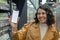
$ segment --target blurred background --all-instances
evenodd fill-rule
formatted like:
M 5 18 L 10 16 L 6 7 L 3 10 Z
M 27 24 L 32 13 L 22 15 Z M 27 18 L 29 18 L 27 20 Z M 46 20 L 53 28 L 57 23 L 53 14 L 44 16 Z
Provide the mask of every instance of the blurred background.
M 20 18 L 21 16 L 21 20 L 20 20 L 18 25 L 18 29 L 20 29 L 23 25 L 24 24 L 27 22 L 31 22 L 34 21 L 35 14 L 38 7 L 41 5 L 45 4 L 45 3 L 49 5 L 51 8 L 56 18 L 56 25 L 57 23 L 56 27 L 57 25 L 57 29 L 60 33 L 60 0 L 0 0 L 0 40 L 11 40 L 10 37 L 10 32 L 11 28 L 8 21 L 7 21 L 11 14 L 12 14 L 12 10 L 16 10 L 16 6 L 20 12 L 19 14 L 21 14 Z

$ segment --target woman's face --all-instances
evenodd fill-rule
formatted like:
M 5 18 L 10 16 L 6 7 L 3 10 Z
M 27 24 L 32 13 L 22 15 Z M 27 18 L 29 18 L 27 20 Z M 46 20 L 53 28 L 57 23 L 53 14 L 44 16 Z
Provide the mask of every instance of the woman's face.
M 46 23 L 47 17 L 46 11 L 42 9 L 39 8 L 38 11 L 37 17 L 40 23 Z

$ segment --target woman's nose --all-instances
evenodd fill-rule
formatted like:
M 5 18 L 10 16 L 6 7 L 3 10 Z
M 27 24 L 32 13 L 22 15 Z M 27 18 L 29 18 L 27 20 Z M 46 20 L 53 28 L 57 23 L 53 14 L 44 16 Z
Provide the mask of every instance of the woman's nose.
M 40 18 L 41 17 L 44 15 L 40 14 Z

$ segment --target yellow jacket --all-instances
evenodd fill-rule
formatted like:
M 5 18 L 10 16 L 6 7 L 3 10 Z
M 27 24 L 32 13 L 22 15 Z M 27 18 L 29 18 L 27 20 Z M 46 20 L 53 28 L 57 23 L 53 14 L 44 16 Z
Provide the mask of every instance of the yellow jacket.
M 14 40 L 41 40 L 40 32 L 39 23 L 37 24 L 34 22 L 30 22 L 32 23 L 28 23 L 23 26 L 21 30 L 20 28 L 19 32 L 18 30 L 14 36 Z M 43 39 L 44 40 L 58 40 L 58 34 L 56 28 L 57 27 L 53 24 L 50 26 L 49 27 Z

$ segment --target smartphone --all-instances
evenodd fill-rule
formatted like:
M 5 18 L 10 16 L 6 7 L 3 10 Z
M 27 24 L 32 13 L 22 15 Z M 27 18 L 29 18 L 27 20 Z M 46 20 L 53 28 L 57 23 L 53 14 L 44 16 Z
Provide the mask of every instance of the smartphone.
M 12 17 L 12 21 L 13 23 L 17 23 L 18 19 L 19 11 L 17 10 L 13 10 Z

